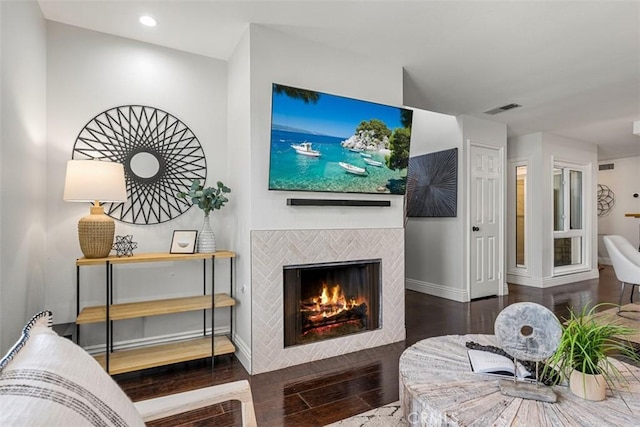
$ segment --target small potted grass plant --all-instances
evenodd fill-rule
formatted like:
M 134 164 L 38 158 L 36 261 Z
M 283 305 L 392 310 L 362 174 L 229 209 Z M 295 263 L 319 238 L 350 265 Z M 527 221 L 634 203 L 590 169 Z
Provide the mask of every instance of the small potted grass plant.
M 570 390 L 575 394 L 588 400 L 602 400 L 606 397 L 606 385 L 614 392 L 619 391 L 619 387 L 626 387 L 626 380 L 619 368 L 608 356 L 623 356 L 633 361 L 640 362 L 640 358 L 631 345 L 624 337 L 638 331 L 611 321 L 605 317 L 598 319 L 594 318 L 597 309 L 605 305 L 615 305 L 604 303 L 589 308 L 587 304 L 578 314 L 571 309 L 569 317 L 563 325 L 563 330 L 559 346 L 554 354 L 547 362 L 547 366 L 556 366 L 569 380 Z

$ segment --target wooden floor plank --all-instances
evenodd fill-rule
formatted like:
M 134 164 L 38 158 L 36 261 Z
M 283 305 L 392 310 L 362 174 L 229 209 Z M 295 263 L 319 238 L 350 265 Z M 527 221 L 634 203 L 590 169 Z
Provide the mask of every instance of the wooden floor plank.
M 404 349 L 419 340 L 433 336 L 453 334 L 492 333 L 494 319 L 502 309 L 511 303 L 523 301 L 537 302 L 551 309 L 559 318 L 566 317 L 570 306 L 579 311 L 586 302 L 617 302 L 620 289 L 611 267 L 606 266 L 600 273 L 600 278 L 546 289 L 509 285 L 509 295 L 462 303 L 406 290 L 405 305 L 406 341 L 254 376 L 250 376 L 235 357 L 231 355 L 216 357 L 216 367 L 212 376 L 210 365 L 203 360 L 115 376 L 116 380 L 134 401 L 175 392 L 242 379 L 250 380 L 259 425 L 272 426 L 320 426 L 398 400 L 398 360 Z M 346 390 L 346 398 L 336 402 L 326 403 L 321 399 L 319 389 L 333 387 Z M 363 387 L 350 388 L 359 381 L 378 388 L 363 391 Z M 316 407 L 303 400 L 303 395 L 314 396 Z M 217 426 L 214 415 L 208 422 Z

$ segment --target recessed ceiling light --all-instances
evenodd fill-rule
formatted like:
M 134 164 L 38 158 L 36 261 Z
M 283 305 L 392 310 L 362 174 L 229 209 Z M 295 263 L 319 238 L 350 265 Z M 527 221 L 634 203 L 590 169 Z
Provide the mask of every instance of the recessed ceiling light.
M 144 26 L 153 27 L 157 25 L 157 23 L 156 19 L 148 15 L 144 15 L 139 18 L 139 22 Z

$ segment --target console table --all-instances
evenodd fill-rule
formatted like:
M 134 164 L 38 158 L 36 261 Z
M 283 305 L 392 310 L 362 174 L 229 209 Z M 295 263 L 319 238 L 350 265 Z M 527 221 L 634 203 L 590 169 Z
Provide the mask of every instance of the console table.
M 553 386 L 559 400 L 555 403 L 547 403 L 502 395 L 498 385 L 499 377 L 471 372 L 465 342 L 472 341 L 485 345 L 495 345 L 494 335 L 452 335 L 425 339 L 404 351 L 399 361 L 400 403 L 409 426 L 430 426 L 603 426 L 607 425 L 640 426 L 640 382 L 632 376 L 640 377 L 640 368 L 613 360 L 629 383 L 629 390 L 623 392 L 624 401 L 607 390 L 607 398 L 600 402 L 587 401 L 572 394 L 568 387 Z
M 212 253 L 179 254 L 157 253 L 144 253 L 126 257 L 111 256 L 104 258 L 81 258 L 76 260 L 76 338 L 79 344 L 80 332 L 80 324 L 104 323 L 106 328 L 105 353 L 94 356 L 109 374 L 117 374 L 175 363 L 210 357 L 214 366 L 214 356 L 235 352 L 235 346 L 227 336 L 214 336 L 214 310 L 218 308 L 232 307 L 236 304 L 233 295 L 233 266 L 234 252 L 224 250 Z M 187 261 L 202 260 L 203 286 L 202 295 L 187 296 L 179 298 L 159 299 L 150 298 L 144 301 L 124 303 L 114 303 L 113 292 L 113 266 L 130 264 Z M 113 347 L 113 321 L 186 312 L 203 311 L 203 325 L 201 337 L 162 344 L 117 351 Z M 81 307 L 80 268 L 90 266 L 101 266 L 105 268 L 105 305 Z M 215 293 L 215 259 L 230 259 L 230 270 L 229 293 Z M 207 259 L 210 264 L 210 292 L 207 291 L 207 278 L 206 269 Z M 207 325 L 205 310 L 211 309 L 211 324 Z M 230 329 L 233 330 L 232 317 L 230 317 Z M 211 334 L 207 334 L 207 326 L 211 328 Z

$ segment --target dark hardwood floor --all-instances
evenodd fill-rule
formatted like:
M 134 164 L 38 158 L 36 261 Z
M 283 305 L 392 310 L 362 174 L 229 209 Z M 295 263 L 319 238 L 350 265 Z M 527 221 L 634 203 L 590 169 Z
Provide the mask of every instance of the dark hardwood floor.
M 251 384 L 257 419 L 260 426 L 321 426 L 398 400 L 398 360 L 405 348 L 422 339 L 440 335 L 478 333 L 493 334 L 493 324 L 498 313 L 509 304 L 524 301 L 537 302 L 549 308 L 561 319 L 567 317 L 569 306 L 580 311 L 585 304 L 604 302 L 617 303 L 620 289 L 611 267 L 604 267 L 598 279 L 544 289 L 510 285 L 508 296 L 475 300 L 469 303 L 460 303 L 411 291 L 406 291 L 406 341 L 254 376 L 248 374 L 234 356 L 217 357 L 215 371 L 210 369 L 210 359 L 116 376 L 116 381 L 134 401 L 241 379 L 248 379 Z M 225 403 L 152 424 L 166 426 L 186 425 L 193 426 L 240 426 L 239 404 Z

